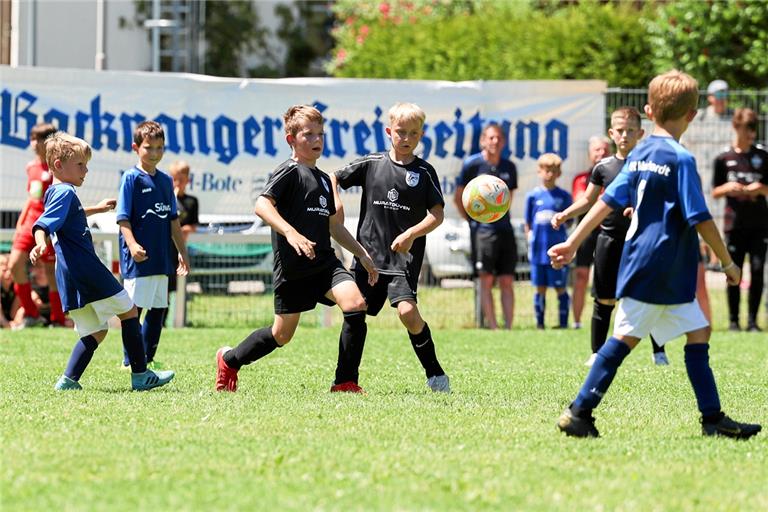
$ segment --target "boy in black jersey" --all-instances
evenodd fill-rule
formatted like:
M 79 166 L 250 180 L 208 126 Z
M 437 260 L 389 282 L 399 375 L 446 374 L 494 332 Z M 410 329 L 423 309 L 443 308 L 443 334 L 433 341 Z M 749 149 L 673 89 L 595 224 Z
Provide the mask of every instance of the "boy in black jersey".
M 416 294 L 419 274 L 425 250 L 426 235 L 442 223 L 444 216 L 444 200 L 434 167 L 413 154 L 423 134 L 425 114 L 419 106 L 408 103 L 398 103 L 389 110 L 389 123 L 386 132 L 393 145 L 388 152 L 374 153 L 356 160 L 333 175 L 334 182 L 346 189 L 352 186 L 362 186 L 362 196 L 357 233 L 357 239 L 371 254 L 380 277 L 375 285 L 365 278 L 365 273 L 356 260 L 354 269 L 356 281 L 366 299 L 368 315 L 376 316 L 387 298 L 407 330 L 414 350 L 426 373 L 427 385 L 435 392 L 450 392 L 449 379 L 438 362 L 430 329 L 419 313 Z
M 219 391 L 236 391 L 239 368 L 261 358 L 289 342 L 295 333 L 302 312 L 312 310 L 318 302 L 329 305 L 337 304 L 345 314 L 339 342 L 339 354 L 335 380 L 330 390 L 334 392 L 364 392 L 358 384 L 358 371 L 367 331 L 365 320 L 365 302 L 352 276 L 337 259 L 329 241 L 331 236 L 354 255 L 366 270 L 366 282 L 372 285 L 377 281 L 377 272 L 370 257 L 343 225 L 343 212 L 337 209 L 330 178 L 315 165 L 323 150 L 323 118 L 318 110 L 311 106 L 297 105 L 290 108 L 284 116 L 286 139 L 292 150 L 292 157 L 275 170 L 256 202 L 255 213 L 272 227 L 272 243 L 274 255 L 274 294 L 275 316 L 273 325 L 253 332 L 234 348 L 222 347 L 217 352 L 217 371 L 215 389 Z
M 736 109 L 732 122 L 735 133 L 735 139 L 730 150 L 719 155 L 714 161 L 713 188 L 712 194 L 714 198 L 726 197 L 724 229 L 728 250 L 736 264 L 741 268 L 747 253 L 750 259 L 750 283 L 748 299 L 748 331 L 757 332 L 762 331 L 756 322 L 763 288 L 763 272 L 768 242 L 768 204 L 765 199 L 768 194 L 768 154 L 763 147 L 755 144 L 758 117 L 755 112 L 746 108 Z M 729 285 L 727 290 L 730 321 L 730 330 L 740 330 L 739 320 L 740 285 Z
M 601 225 L 597 235 L 594 259 L 593 294 L 595 298 L 591 326 L 591 343 L 592 353 L 584 365 L 591 367 L 598 351 L 607 339 L 610 326 L 611 315 L 616 303 L 616 286 L 619 267 L 625 236 L 630 224 L 630 218 L 618 209 L 608 216 Z M 611 127 L 608 134 L 616 146 L 616 154 L 600 160 L 594 167 L 589 178 L 589 183 L 584 194 L 565 210 L 552 217 L 552 226 L 557 229 L 568 220 L 586 212 L 594 205 L 602 191 L 609 185 L 620 172 L 629 153 L 643 136 L 640 113 L 633 107 L 620 107 L 611 114 Z M 653 348 L 653 360 L 658 365 L 667 365 L 669 362 L 663 346 L 658 346 L 651 337 Z

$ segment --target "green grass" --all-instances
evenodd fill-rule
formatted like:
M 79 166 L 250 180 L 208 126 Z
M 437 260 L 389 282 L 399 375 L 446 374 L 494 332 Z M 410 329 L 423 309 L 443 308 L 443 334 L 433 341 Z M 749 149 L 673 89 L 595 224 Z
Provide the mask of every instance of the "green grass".
M 581 365 L 588 354 L 588 331 L 549 331 L 517 330 L 510 332 L 435 330 L 438 352 L 452 380 L 454 394 L 447 396 L 430 393 L 403 330 L 382 329 L 372 320 L 360 380 L 368 396 L 328 394 L 336 357 L 337 329 L 300 328 L 293 343 L 241 371 L 238 394 L 213 393 L 215 348 L 225 343 L 237 343 L 250 329 L 190 329 L 165 331 L 158 357 L 179 374 L 168 387 L 145 393 L 129 392 L 129 375 L 117 369 L 121 354 L 119 334 L 112 331 L 82 379 L 83 392 L 56 393 L 51 389 L 65 363 L 75 338 L 70 330 L 0 331 L 2 446 L 1 510 L 547 510 L 768 510 L 768 431 L 747 442 L 701 437 L 695 403 L 684 369 L 681 341 L 674 341 L 668 349 L 672 365 L 664 369 L 652 366 L 647 340 L 626 360 L 597 414 L 601 440 L 573 440 L 556 432 L 555 419 L 577 391 L 588 369 Z M 725 410 L 738 419 L 768 423 L 768 346 L 763 335 L 717 333 L 713 340 L 712 361 Z

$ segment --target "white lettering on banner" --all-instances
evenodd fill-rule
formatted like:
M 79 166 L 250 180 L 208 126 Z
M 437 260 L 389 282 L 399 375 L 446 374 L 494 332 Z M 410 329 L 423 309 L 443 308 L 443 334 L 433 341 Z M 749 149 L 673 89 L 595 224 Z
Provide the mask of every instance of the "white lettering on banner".
M 201 213 L 249 214 L 271 171 L 291 156 L 284 139 L 282 115 L 291 104 L 313 102 L 325 118 L 325 146 L 319 167 L 331 172 L 368 153 L 388 150 L 390 144 L 385 132 L 388 108 L 405 97 L 421 106 L 427 114 L 425 134 L 416 152 L 436 169 L 444 196 L 452 196 L 464 158 L 480 151 L 479 138 L 483 127 L 492 121 L 498 123 L 509 140 L 503 156 L 512 160 L 518 168 L 518 187 L 525 192 L 537 185 L 536 159 L 545 152 L 556 153 L 565 161 L 566 179 L 580 171 L 585 162 L 588 137 L 604 130 L 604 81 L 523 81 L 469 82 L 324 79 L 247 80 L 125 72 L 100 72 L 85 70 L 65 74 L 59 69 L 0 67 L 3 77 L 0 89 L 0 201 L 5 208 L 21 209 L 26 199 L 26 180 L 19 171 L 30 158 L 28 134 L 33 125 L 43 120 L 86 140 L 94 149 L 88 183 L 79 192 L 85 202 L 113 196 L 119 187 L 119 172 L 137 163 L 131 149 L 132 133 L 138 123 L 146 119 L 158 120 L 165 132 L 165 155 L 158 168 L 164 171 L 175 159 L 184 158 L 192 168 L 188 190 L 199 198 Z M 344 192 L 345 211 L 356 215 L 362 190 L 354 187 Z M 523 201 L 513 201 L 513 216 L 522 217 Z M 455 215 L 453 203 L 447 200 L 446 215 Z

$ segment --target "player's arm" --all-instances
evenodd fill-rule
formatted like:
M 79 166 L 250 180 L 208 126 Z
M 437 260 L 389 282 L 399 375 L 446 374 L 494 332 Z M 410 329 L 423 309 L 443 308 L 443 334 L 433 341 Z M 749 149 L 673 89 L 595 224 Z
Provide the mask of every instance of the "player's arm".
M 462 218 L 466 221 L 471 221 L 468 215 L 464 209 L 462 199 L 462 195 L 465 188 L 463 185 L 457 185 L 454 193 L 453 200 L 457 211 Z M 510 201 L 511 199 L 512 192 L 510 189 Z
M 573 203 L 567 208 L 561 212 L 556 213 L 551 220 L 551 225 L 556 230 L 567 221 L 588 211 L 596 202 L 600 194 L 600 188 L 593 183 L 590 182 L 585 192 Z
M 713 198 L 718 199 L 727 196 L 732 197 L 739 196 L 743 196 L 745 192 L 745 186 L 735 181 L 726 181 L 727 171 L 724 160 L 718 157 L 714 160 L 713 185 L 712 191 L 711 193 Z
M 49 242 L 49 236 L 45 229 L 37 225 L 33 227 L 33 234 L 35 242 L 35 246 L 31 250 L 29 254 L 30 262 L 34 265 L 46 250 Z
M 185 241 L 186 238 L 181 228 L 179 219 L 177 218 L 171 220 L 171 237 L 178 253 L 178 266 L 176 270 L 177 275 L 188 275 L 190 267 L 188 254 Z
M 438 227 L 444 221 L 444 209 L 442 204 L 437 204 L 428 210 L 427 214 L 423 220 L 417 224 L 409 228 L 395 238 L 390 247 L 392 251 L 403 253 L 407 253 L 417 237 L 424 236 Z
M 739 268 L 735 263 L 730 255 L 725 244 L 722 239 L 714 221 L 710 219 L 697 223 L 695 227 L 698 233 L 704 241 L 711 248 L 715 255 L 720 261 L 727 278 L 728 284 L 735 285 L 740 282 L 741 272 Z
M 133 259 L 138 263 L 145 262 L 148 258 L 146 250 L 137 242 L 133 233 L 130 221 L 125 220 L 118 221 L 119 228 Z
M 744 190 L 749 196 L 756 197 L 761 195 L 768 196 L 768 185 L 760 182 L 755 182 L 745 186 Z
M 609 215 L 613 208 L 601 199 L 592 207 L 584 218 L 565 242 L 553 246 L 546 252 L 550 257 L 553 268 L 561 268 L 569 263 L 574 257 L 577 249 L 597 226 Z
M 343 209 L 338 207 L 339 203 L 337 203 L 337 208 L 336 214 L 332 215 L 329 220 L 329 228 L 331 236 L 344 248 L 351 252 L 361 263 L 368 273 L 368 283 L 372 286 L 377 282 L 379 274 L 371 257 L 365 249 L 344 226 L 343 219 Z
M 309 240 L 301 234 L 283 218 L 277 210 L 274 199 L 262 195 L 257 198 L 255 206 L 254 213 L 258 216 L 276 232 L 286 238 L 288 242 L 294 249 L 298 255 L 304 255 L 313 260 L 315 256 L 314 249 L 316 243 Z
M 103 213 L 111 210 L 116 207 L 117 201 L 115 198 L 105 198 L 95 205 L 89 206 L 83 208 L 85 215 L 88 216 L 99 213 Z

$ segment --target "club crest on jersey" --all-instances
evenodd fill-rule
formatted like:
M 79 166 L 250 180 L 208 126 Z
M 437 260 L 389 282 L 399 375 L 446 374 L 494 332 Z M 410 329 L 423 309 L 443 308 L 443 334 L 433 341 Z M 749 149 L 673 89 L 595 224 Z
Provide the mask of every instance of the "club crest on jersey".
M 760 167 L 762 165 L 763 161 L 761 157 L 756 154 L 752 156 L 751 161 L 752 166 L 756 169 Z
M 398 190 L 392 189 L 388 192 L 387 196 L 388 200 L 394 202 L 398 200 L 399 195 L 397 191 Z
M 323 197 L 322 194 L 319 199 L 319 202 L 322 208 L 326 208 L 327 206 L 327 200 L 324 195 Z M 325 182 L 324 183 L 325 185 Z
M 406 182 L 408 186 L 413 187 L 417 186 L 419 182 L 420 176 L 420 174 L 415 172 L 410 171 L 406 171 Z M 395 200 L 393 199 L 389 199 L 393 201 Z

